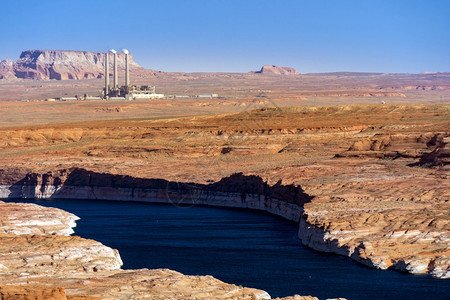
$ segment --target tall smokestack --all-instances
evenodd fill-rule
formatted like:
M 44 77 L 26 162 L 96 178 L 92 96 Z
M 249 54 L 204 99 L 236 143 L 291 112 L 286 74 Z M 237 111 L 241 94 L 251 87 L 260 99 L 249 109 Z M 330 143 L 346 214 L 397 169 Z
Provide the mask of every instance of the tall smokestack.
M 105 100 L 108 97 L 109 93 L 109 53 L 105 53 Z
M 112 52 L 114 55 L 114 79 L 113 83 L 114 89 L 118 88 L 118 79 L 117 62 L 117 51 L 113 49 L 111 49 L 110 52 Z
M 125 86 L 128 86 L 130 84 L 129 71 L 129 51 L 126 49 L 122 49 L 123 53 L 125 53 Z

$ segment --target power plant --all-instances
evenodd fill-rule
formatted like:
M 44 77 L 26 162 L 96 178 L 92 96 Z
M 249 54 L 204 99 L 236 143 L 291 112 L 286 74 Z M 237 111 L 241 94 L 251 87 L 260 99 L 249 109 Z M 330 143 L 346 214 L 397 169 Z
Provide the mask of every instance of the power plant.
M 105 86 L 104 90 L 102 94 L 102 98 L 106 100 L 111 99 L 140 100 L 138 99 L 159 99 L 164 98 L 164 94 L 155 94 L 155 86 L 145 85 L 140 86 L 136 85 L 130 85 L 129 64 L 129 51 L 126 49 L 122 49 L 122 51 L 125 55 L 125 85 L 119 87 L 118 78 L 117 55 L 117 51 L 112 48 L 109 52 L 105 53 Z M 109 77 L 110 76 L 109 69 L 109 58 L 111 52 L 113 55 L 113 84 L 111 88 L 110 84 Z
M 147 85 L 134 85 L 130 84 L 130 55 L 128 49 L 121 49 L 125 56 L 119 56 L 116 50 L 112 49 L 105 53 L 97 53 L 103 55 L 104 55 L 104 72 L 105 84 L 103 89 L 99 91 L 101 95 L 97 96 L 94 96 L 86 94 L 83 96 L 70 96 L 51 98 L 47 98 L 46 101 L 64 101 L 87 100 L 139 100 L 162 99 L 203 99 L 224 98 L 215 93 L 192 95 L 171 95 L 157 94 L 156 91 L 155 86 Z M 124 85 L 119 86 L 118 61 L 119 57 L 123 57 L 125 61 L 124 63 L 125 67 Z M 110 73 L 111 64 L 110 63 L 112 55 L 112 67 L 113 73 L 111 74 Z M 112 75 L 113 76 L 112 83 L 110 77 Z

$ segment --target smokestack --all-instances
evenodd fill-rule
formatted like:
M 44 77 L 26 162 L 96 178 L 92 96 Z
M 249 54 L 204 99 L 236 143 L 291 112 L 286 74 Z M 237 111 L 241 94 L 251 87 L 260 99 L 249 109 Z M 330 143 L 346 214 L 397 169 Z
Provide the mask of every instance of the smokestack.
M 114 89 L 117 89 L 118 87 L 118 79 L 117 62 L 117 51 L 113 49 L 111 49 L 110 52 L 112 52 L 114 55 L 114 79 L 113 83 Z
M 105 100 L 108 97 L 109 93 L 109 53 L 105 53 Z
M 126 49 L 122 49 L 123 53 L 125 53 L 125 86 L 128 86 L 130 84 L 129 71 L 129 51 Z

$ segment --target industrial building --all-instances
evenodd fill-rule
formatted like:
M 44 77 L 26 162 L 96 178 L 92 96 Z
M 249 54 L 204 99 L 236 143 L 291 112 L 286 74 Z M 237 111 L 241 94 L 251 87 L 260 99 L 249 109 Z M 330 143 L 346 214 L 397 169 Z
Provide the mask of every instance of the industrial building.
M 105 86 L 102 97 L 106 100 L 111 99 L 139 100 L 146 99 L 159 99 L 164 98 L 164 94 L 155 94 L 155 86 L 144 85 L 140 86 L 134 85 L 130 85 L 129 64 L 129 52 L 127 49 L 123 49 L 123 53 L 125 54 L 125 85 L 119 86 L 118 80 L 117 59 L 117 52 L 113 49 L 109 52 L 113 54 L 113 84 L 114 85 L 110 86 L 109 60 L 109 53 L 105 53 Z
M 220 96 L 217 94 L 202 94 L 194 96 L 197 98 L 204 99 L 210 99 L 217 98 Z

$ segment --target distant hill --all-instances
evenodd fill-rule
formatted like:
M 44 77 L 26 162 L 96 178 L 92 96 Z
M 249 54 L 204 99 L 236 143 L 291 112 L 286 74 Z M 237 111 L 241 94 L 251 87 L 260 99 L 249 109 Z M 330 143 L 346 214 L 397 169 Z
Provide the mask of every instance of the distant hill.
M 9 58 L 0 62 L 0 79 L 15 79 L 20 78 L 24 79 L 45 80 L 54 79 L 58 80 L 104 78 L 104 71 L 105 57 L 104 53 L 97 52 L 77 51 L 55 50 L 28 50 L 21 53 L 19 60 L 12 62 Z M 119 52 L 118 57 L 118 69 L 125 69 L 124 54 Z M 132 54 L 130 54 L 130 69 L 143 68 L 133 61 Z M 110 69 L 112 73 L 113 61 L 113 54 L 110 54 Z
M 258 71 L 252 71 L 248 73 L 252 73 L 257 74 L 276 75 L 299 75 L 302 73 L 300 73 L 295 69 L 291 67 L 284 67 L 273 65 L 265 65 Z

